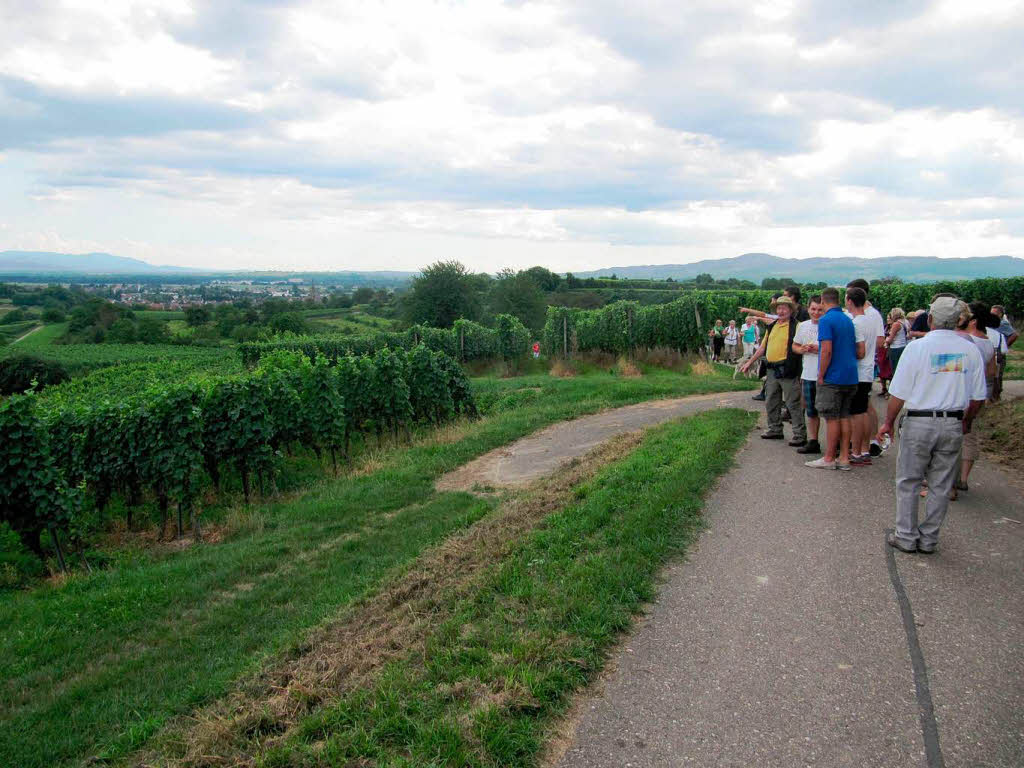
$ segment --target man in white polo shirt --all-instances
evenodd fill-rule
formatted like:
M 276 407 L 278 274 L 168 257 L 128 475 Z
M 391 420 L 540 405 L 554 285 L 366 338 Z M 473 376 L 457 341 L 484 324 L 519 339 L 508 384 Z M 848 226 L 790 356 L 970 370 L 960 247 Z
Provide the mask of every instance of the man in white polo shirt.
M 963 434 L 970 431 L 973 419 L 986 397 L 984 362 L 976 346 L 955 331 L 966 304 L 954 298 L 941 296 L 929 308 L 930 333 L 907 346 L 890 386 L 890 396 L 885 423 L 878 430 L 879 440 L 893 432 L 895 421 L 905 403 L 907 410 L 901 429 L 896 485 L 897 507 L 895 531 L 886 537 L 890 545 L 904 552 L 933 553 L 936 549 L 939 531 L 949 505 L 949 495 L 956 477 Z M 924 479 L 929 485 L 924 518 L 918 525 L 919 493 Z

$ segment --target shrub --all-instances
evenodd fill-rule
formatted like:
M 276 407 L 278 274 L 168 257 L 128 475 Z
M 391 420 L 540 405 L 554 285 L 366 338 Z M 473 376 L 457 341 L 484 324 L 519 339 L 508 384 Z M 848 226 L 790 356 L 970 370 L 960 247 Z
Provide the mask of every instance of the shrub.
M 67 371 L 60 363 L 26 355 L 20 355 L 0 360 L 0 395 L 20 394 L 33 388 L 38 391 L 47 386 L 61 383 L 69 378 Z

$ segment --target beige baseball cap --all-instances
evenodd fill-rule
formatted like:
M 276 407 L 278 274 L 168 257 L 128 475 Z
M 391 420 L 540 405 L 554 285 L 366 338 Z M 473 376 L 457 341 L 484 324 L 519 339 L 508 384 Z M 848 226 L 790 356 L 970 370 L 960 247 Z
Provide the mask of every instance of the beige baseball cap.
M 965 302 L 953 297 L 939 297 L 933 301 L 929 308 L 929 314 L 936 325 L 945 328 L 955 328 L 964 312 L 969 310 Z

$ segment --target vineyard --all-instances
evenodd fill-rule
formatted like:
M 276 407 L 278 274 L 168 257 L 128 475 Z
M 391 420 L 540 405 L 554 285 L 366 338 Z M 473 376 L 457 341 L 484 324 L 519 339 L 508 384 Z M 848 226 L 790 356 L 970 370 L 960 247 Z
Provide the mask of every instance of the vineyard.
M 403 332 L 381 332 L 341 336 L 310 336 L 269 342 L 240 344 L 240 354 L 244 365 L 253 366 L 265 355 L 278 351 L 290 351 L 301 352 L 311 359 L 321 355 L 333 361 L 347 355 L 373 355 L 383 350 L 409 350 L 421 345 L 463 362 L 501 358 L 509 360 L 526 355 L 530 341 L 529 332 L 519 319 L 510 315 L 497 315 L 495 330 L 468 320 L 457 320 L 452 329 L 439 329 L 417 325 Z
M 692 291 L 671 302 L 650 306 L 628 301 L 617 302 L 595 310 L 582 310 L 549 306 L 541 343 L 546 354 L 564 356 L 591 351 L 627 354 L 638 348 L 668 347 L 687 352 L 700 351 L 705 344 L 707 331 L 717 319 L 740 319 L 740 307 L 768 310 L 773 292 L 762 290 L 730 292 L 722 291 Z M 952 281 L 929 284 L 881 284 L 871 288 L 871 302 L 884 314 L 897 305 L 906 311 L 927 307 L 934 293 L 945 292 L 952 293 L 967 301 L 983 301 L 989 304 L 1003 304 L 1011 315 L 1019 317 L 1024 308 L 1024 278 L 986 279 L 970 281 Z
M 189 518 L 196 538 L 201 537 L 200 512 L 195 504 L 202 487 L 219 492 L 225 472 L 238 475 L 248 502 L 254 480 L 261 490 L 273 485 L 275 469 L 284 452 L 299 449 L 336 460 L 347 455 L 353 441 L 376 435 L 408 436 L 414 424 L 436 425 L 460 415 L 476 415 L 475 402 L 463 370 L 451 357 L 419 345 L 408 351 L 383 348 L 370 355 L 307 356 L 283 349 L 263 355 L 255 370 L 235 375 L 195 374 L 185 362 L 118 368 L 35 395 L 12 396 L 0 403 L 0 468 L 6 480 L 0 491 L 0 511 L 28 548 L 41 556 L 40 534 L 48 529 L 61 561 L 58 532 L 77 542 L 87 523 L 117 495 L 123 500 L 131 528 L 133 512 L 148 495 L 159 508 L 161 535 L 165 535 L 171 508 L 177 509 L 177 534 L 181 536 Z

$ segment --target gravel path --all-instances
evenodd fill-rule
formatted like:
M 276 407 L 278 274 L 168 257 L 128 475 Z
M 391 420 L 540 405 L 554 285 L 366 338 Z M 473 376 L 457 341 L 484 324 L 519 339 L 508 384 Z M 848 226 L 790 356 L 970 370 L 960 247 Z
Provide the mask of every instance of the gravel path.
M 871 466 L 844 473 L 805 469 L 801 457 L 780 442 L 758 440 L 755 434 L 737 457 L 737 466 L 707 499 L 708 527 L 686 559 L 667 568 L 663 587 L 645 620 L 615 655 L 606 678 L 579 705 L 556 763 L 567 768 L 610 766 L 922 766 L 1021 766 L 1024 760 L 1024 504 L 1013 478 L 984 460 L 975 468 L 970 490 L 951 506 L 936 556 L 891 554 L 882 537 L 893 521 L 895 448 Z M 514 448 L 488 469 L 497 478 L 527 457 Z M 752 403 L 747 394 L 709 397 L 695 407 Z M 911 643 L 895 588 L 906 589 L 909 626 L 918 643 Z M 1024 394 L 1023 382 L 1008 383 L 1008 394 Z M 938 741 L 925 745 L 930 726 Z M 549 434 L 553 446 L 569 439 Z M 920 659 L 915 671 L 911 647 Z
M 718 407 L 734 407 L 763 411 L 762 404 L 751 400 L 751 391 L 733 393 L 718 393 L 646 402 L 600 412 L 570 421 L 556 423 L 510 445 L 492 451 L 440 478 L 437 483 L 438 490 L 471 490 L 475 487 L 498 488 L 520 488 L 554 472 L 568 462 L 585 454 L 611 437 L 658 424 L 683 416 Z

